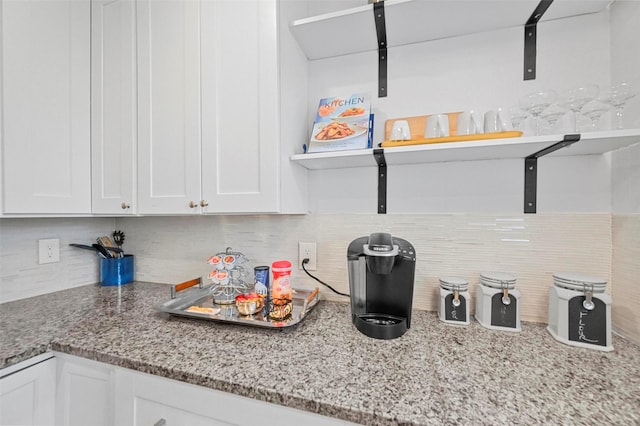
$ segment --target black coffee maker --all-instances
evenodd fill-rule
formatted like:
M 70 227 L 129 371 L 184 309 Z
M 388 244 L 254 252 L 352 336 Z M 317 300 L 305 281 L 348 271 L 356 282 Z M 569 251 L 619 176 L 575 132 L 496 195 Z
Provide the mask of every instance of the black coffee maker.
M 351 303 L 352 321 L 358 330 L 367 336 L 380 339 L 392 339 L 402 336 L 410 326 L 413 294 L 416 256 L 414 247 L 406 240 L 394 237 L 387 233 L 373 233 L 368 236 L 358 238 L 350 243 L 347 254 Z

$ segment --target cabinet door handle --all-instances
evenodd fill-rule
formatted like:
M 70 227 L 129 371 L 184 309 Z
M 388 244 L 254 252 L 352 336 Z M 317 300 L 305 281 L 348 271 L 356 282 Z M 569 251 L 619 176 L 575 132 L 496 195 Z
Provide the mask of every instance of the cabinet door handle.
M 129 209 L 131 207 L 130 204 L 126 203 L 127 202 L 123 202 L 121 203 L 121 207 L 124 211 L 124 209 Z
M 207 207 L 209 205 L 207 201 L 205 200 L 201 200 L 200 202 L 200 206 L 203 207 Z
M 163 418 L 159 419 L 155 424 L 154 422 L 154 426 L 165 426 L 166 424 L 166 420 Z
M 189 202 L 189 207 L 191 208 L 195 208 L 199 205 L 196 202 L 192 201 Z

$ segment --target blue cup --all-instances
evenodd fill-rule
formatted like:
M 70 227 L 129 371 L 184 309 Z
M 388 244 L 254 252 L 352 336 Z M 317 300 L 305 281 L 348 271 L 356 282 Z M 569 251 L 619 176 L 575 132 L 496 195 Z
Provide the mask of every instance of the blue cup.
M 126 255 L 121 258 L 102 258 L 100 264 L 100 270 L 101 286 L 117 286 L 131 283 L 134 279 L 134 255 Z

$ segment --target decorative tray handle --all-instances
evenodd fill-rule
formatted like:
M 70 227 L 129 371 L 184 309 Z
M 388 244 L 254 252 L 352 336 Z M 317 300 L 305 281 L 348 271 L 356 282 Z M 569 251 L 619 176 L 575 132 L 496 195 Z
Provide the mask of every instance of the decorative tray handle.
M 203 287 L 202 281 L 202 277 L 200 277 L 171 286 L 171 299 L 175 299 L 177 293 L 181 291 L 191 287 L 195 285 L 198 285 L 199 289 Z
M 318 295 L 319 289 L 317 286 L 310 295 L 305 299 L 304 303 L 303 308 L 300 314 L 300 319 L 304 318 L 307 312 L 308 306 L 316 297 Z

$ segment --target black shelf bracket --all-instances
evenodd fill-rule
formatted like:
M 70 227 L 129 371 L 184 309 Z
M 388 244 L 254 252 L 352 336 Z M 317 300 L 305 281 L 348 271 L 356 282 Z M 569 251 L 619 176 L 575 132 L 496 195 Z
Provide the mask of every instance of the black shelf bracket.
M 538 158 L 551 153 L 555 151 L 569 146 L 579 141 L 580 139 L 580 134 L 570 134 L 564 136 L 563 140 L 552 145 L 526 157 L 525 159 L 524 182 L 524 213 L 536 213 L 537 207 L 537 162 Z
M 376 162 L 378 166 L 378 214 L 387 214 L 387 166 L 384 154 L 384 150 L 379 148 L 373 150 L 373 154 Z
M 526 23 L 524 29 L 524 80 L 532 80 L 536 78 L 537 32 L 537 23 L 549 7 L 554 0 L 541 0 L 536 8 Z
M 377 36 L 378 44 L 378 97 L 387 97 L 387 44 L 384 1 L 379 1 L 373 4 L 373 10 Z

